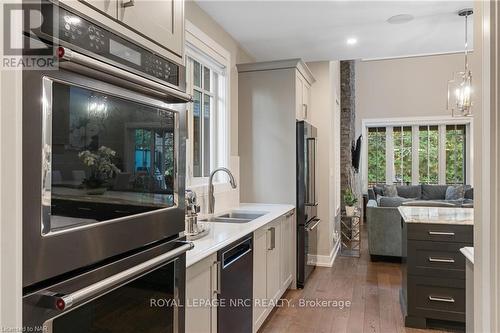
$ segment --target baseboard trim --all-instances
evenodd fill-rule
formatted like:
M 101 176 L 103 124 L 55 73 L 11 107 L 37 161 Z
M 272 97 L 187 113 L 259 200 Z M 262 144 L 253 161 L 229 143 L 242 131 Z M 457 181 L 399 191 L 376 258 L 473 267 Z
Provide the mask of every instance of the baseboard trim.
M 333 264 L 337 256 L 338 252 L 340 248 L 340 241 L 338 241 L 332 249 L 329 256 L 321 255 L 308 255 L 308 258 L 310 262 L 316 266 L 321 267 L 333 267 Z

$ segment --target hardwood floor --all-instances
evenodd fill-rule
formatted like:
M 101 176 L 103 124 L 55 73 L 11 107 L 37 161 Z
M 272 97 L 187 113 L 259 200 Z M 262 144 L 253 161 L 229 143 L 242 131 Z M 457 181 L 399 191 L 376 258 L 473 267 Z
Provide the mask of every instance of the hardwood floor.
M 290 290 L 282 297 L 290 302 L 290 306 L 276 307 L 258 332 L 263 333 L 352 333 L 362 332 L 371 333 L 379 333 L 406 332 L 410 333 L 425 332 L 439 333 L 444 331 L 405 328 L 399 302 L 399 290 L 401 286 L 401 274 L 400 263 L 382 262 L 371 262 L 367 250 L 366 230 L 363 230 L 362 253 L 360 258 L 337 257 L 332 268 L 317 267 L 311 276 L 303 290 Z M 337 307 L 298 307 L 301 299 L 351 302 L 351 306 L 342 308 Z

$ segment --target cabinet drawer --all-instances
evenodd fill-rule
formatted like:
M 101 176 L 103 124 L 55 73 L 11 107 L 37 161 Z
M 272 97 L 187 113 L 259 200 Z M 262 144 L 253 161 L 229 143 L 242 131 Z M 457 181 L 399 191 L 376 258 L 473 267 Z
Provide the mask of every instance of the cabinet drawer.
M 425 224 L 407 223 L 408 230 L 407 237 L 413 240 L 433 241 L 448 242 L 457 242 L 471 244 L 473 243 L 473 225 L 462 225 L 440 224 Z
M 408 275 L 408 314 L 412 316 L 452 321 L 465 322 L 465 289 L 464 280 L 444 278 L 446 279 L 432 278 L 427 278 Z
M 440 277 L 447 277 L 452 278 L 465 279 L 465 258 L 460 252 L 460 248 L 465 245 L 461 243 L 435 242 L 408 240 L 408 247 L 407 268 L 409 274 Z

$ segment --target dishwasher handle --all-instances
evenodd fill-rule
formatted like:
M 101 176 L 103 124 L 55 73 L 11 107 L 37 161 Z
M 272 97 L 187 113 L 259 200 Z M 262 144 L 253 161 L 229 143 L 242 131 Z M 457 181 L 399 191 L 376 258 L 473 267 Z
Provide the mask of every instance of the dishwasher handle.
M 252 236 L 244 240 L 236 245 L 225 251 L 221 254 L 222 269 L 225 269 L 235 262 L 249 253 L 252 252 Z

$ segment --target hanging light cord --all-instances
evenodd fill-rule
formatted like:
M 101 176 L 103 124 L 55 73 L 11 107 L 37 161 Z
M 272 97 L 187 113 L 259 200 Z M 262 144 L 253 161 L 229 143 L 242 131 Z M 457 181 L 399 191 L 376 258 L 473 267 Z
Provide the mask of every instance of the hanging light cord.
M 465 74 L 467 74 L 468 68 L 468 18 L 469 14 L 467 13 L 465 16 Z

